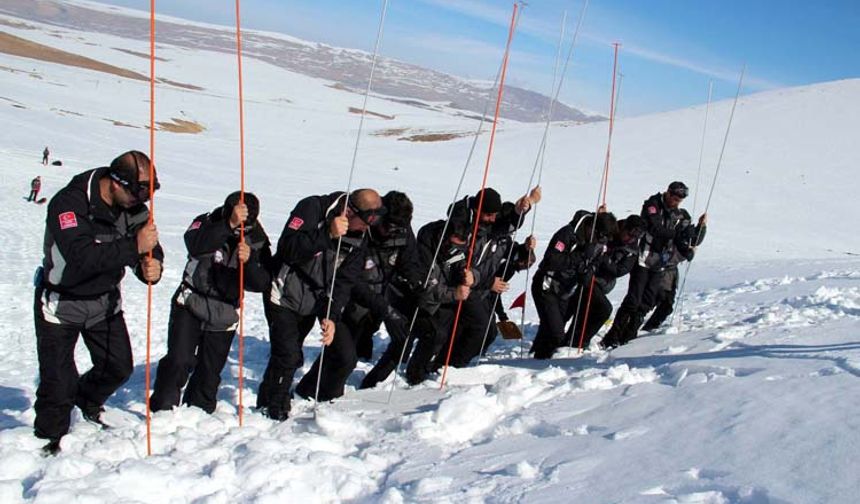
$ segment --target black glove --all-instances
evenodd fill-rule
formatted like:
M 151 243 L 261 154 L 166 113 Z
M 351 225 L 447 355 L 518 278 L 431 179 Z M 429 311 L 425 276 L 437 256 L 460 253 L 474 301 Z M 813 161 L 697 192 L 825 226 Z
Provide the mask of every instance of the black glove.
M 584 252 L 584 257 L 587 263 L 591 263 L 592 262 L 606 251 L 606 245 L 598 243 L 590 243 L 586 248 Z

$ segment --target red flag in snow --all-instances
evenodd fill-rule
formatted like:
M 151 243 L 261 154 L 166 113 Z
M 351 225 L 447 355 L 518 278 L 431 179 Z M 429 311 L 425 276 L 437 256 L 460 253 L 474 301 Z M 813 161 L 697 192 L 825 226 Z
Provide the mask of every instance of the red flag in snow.
M 526 294 L 527 293 L 523 292 L 514 300 L 509 309 L 520 308 L 524 308 L 525 306 L 525 300 Z

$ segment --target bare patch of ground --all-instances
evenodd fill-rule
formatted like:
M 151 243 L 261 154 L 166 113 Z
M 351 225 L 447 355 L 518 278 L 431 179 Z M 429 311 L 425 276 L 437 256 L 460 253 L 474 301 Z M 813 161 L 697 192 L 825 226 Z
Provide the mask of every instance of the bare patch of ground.
M 0 18 L 0 25 L 8 26 L 19 29 L 34 30 L 37 28 L 26 23 Z
M 148 81 L 146 77 L 138 73 L 67 52 L 24 39 L 7 33 L 0 33 L 0 52 L 16 56 L 83 68 L 115 75 L 135 80 Z
M 35 72 L 8 67 L 0 65 L 0 70 L 7 71 L 11 73 L 22 73 L 39 80 L 42 80 L 43 78 L 41 75 Z
M 149 54 L 121 48 L 113 47 L 114 50 L 142 58 L 149 60 L 150 56 Z M 155 60 L 164 62 L 168 62 L 169 60 L 165 58 L 156 56 Z
M 197 134 L 205 131 L 205 127 L 196 122 L 172 117 L 171 122 L 155 122 L 159 126 L 159 130 L 176 133 L 193 134 Z
M 447 141 L 472 135 L 472 133 L 425 133 L 423 134 L 417 134 L 398 138 L 399 141 L 422 142 L 434 142 Z
M 164 78 L 158 78 L 157 81 L 158 82 L 181 88 L 190 90 L 195 91 L 203 91 L 204 88 L 195 85 L 182 83 Z
M 396 117 L 392 115 L 387 115 L 370 111 L 366 111 L 366 115 L 373 116 L 388 120 L 392 120 Z M 349 107 L 348 112 L 356 114 L 361 114 L 363 110 L 353 107 Z
M 391 128 L 387 129 L 379 130 L 371 134 L 374 136 L 387 137 L 398 136 L 403 134 L 409 130 L 408 126 L 401 128 Z
M 467 137 L 475 134 L 471 132 L 428 132 L 422 129 L 414 129 L 407 127 L 399 127 L 397 128 L 390 128 L 378 130 L 372 133 L 373 136 L 384 137 L 398 137 L 397 141 L 424 142 L 436 142 L 454 140 L 452 139 Z M 411 131 L 411 134 L 406 134 Z
M 80 113 L 67 110 L 61 109 L 52 108 L 51 110 L 57 112 L 62 115 L 71 115 L 83 117 L 83 114 Z
M 16 56 L 55 63 L 97 71 L 140 81 L 149 81 L 148 77 L 136 72 L 51 47 L 6 33 L 0 33 L 0 52 Z M 156 80 L 164 84 L 195 91 L 203 91 L 202 87 L 178 82 L 167 79 L 161 78 Z M 134 55 L 149 57 L 140 52 Z

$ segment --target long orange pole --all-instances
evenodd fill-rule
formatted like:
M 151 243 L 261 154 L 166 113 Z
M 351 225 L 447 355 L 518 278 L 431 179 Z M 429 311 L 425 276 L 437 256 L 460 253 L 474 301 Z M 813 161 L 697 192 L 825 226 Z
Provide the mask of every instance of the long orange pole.
M 236 0 L 235 4 L 236 12 L 236 32 L 238 75 L 239 117 L 240 147 L 240 203 L 245 204 L 245 165 L 243 87 L 242 60 L 240 19 L 240 0 Z M 238 411 L 239 425 L 243 426 L 243 394 L 244 322 L 244 263 L 239 260 L 239 325 L 238 329 L 239 337 L 238 345 L 239 361 L 239 373 L 238 382 L 239 402 Z M 244 220 L 240 225 L 240 243 L 244 243 L 245 235 Z
M 155 70 L 155 0 L 150 0 L 150 142 L 149 151 L 150 163 L 149 178 L 150 182 L 149 193 L 150 197 L 149 218 L 149 223 L 153 224 L 155 215 L 154 194 L 154 186 L 155 178 L 154 171 L 155 155 Z M 151 331 L 152 309 L 152 282 L 148 282 L 147 295 L 146 351 L 145 384 L 147 456 L 152 455 L 151 440 L 150 381 L 151 377 Z M 148 254 L 148 260 L 152 262 L 153 254 L 151 249 Z
M 610 157 L 616 107 L 616 84 L 618 53 L 619 44 L 614 42 L 614 58 L 611 97 L 609 124 L 609 131 L 604 170 L 601 185 L 602 193 L 601 204 L 597 207 L 605 206 L 609 175 L 610 165 Z M 595 274 L 593 273 L 591 279 L 589 289 L 583 320 L 582 328 L 577 350 L 582 353 L 584 340 L 595 283 Z M 595 225 L 597 214 L 595 211 Z
M 503 61 L 494 116 L 481 188 L 481 194 L 478 203 L 466 265 L 467 270 L 471 268 L 479 223 L 480 216 L 483 205 L 484 197 L 483 191 L 486 187 L 494 144 L 494 140 L 498 122 L 504 87 L 507 66 L 517 13 L 518 5 L 514 4 L 507 42 Z M 452 352 L 463 304 L 462 299 L 458 304 L 443 372 L 440 388 L 444 388 L 450 359 Z

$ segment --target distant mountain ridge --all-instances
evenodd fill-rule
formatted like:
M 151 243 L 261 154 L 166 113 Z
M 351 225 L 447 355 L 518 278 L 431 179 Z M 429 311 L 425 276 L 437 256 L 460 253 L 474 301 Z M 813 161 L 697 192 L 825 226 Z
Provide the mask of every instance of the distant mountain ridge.
M 243 33 L 243 50 L 245 55 L 297 73 L 333 81 L 351 90 L 363 90 L 366 85 L 371 55 L 365 51 L 334 47 L 319 43 L 308 42 L 292 37 L 249 30 Z M 373 92 L 410 101 L 412 105 L 428 107 L 442 105 L 472 114 L 482 114 L 489 89 L 462 78 L 389 58 L 381 58 L 374 79 Z M 129 14 L 127 10 L 108 6 L 101 8 L 80 3 L 71 3 L 54 0 L 4 0 L 0 6 L 0 12 L 26 20 L 139 40 L 149 38 L 149 23 L 147 19 Z M 235 35 L 227 29 L 193 22 L 183 23 L 179 19 L 158 20 L 156 30 L 158 42 L 184 48 L 233 53 L 235 49 Z M 524 122 L 540 122 L 545 120 L 545 114 L 550 98 L 542 94 L 513 86 L 506 86 L 504 102 L 501 111 L 502 117 Z M 590 122 L 604 120 L 602 116 L 590 115 L 559 102 L 554 108 L 553 119 L 557 121 Z

